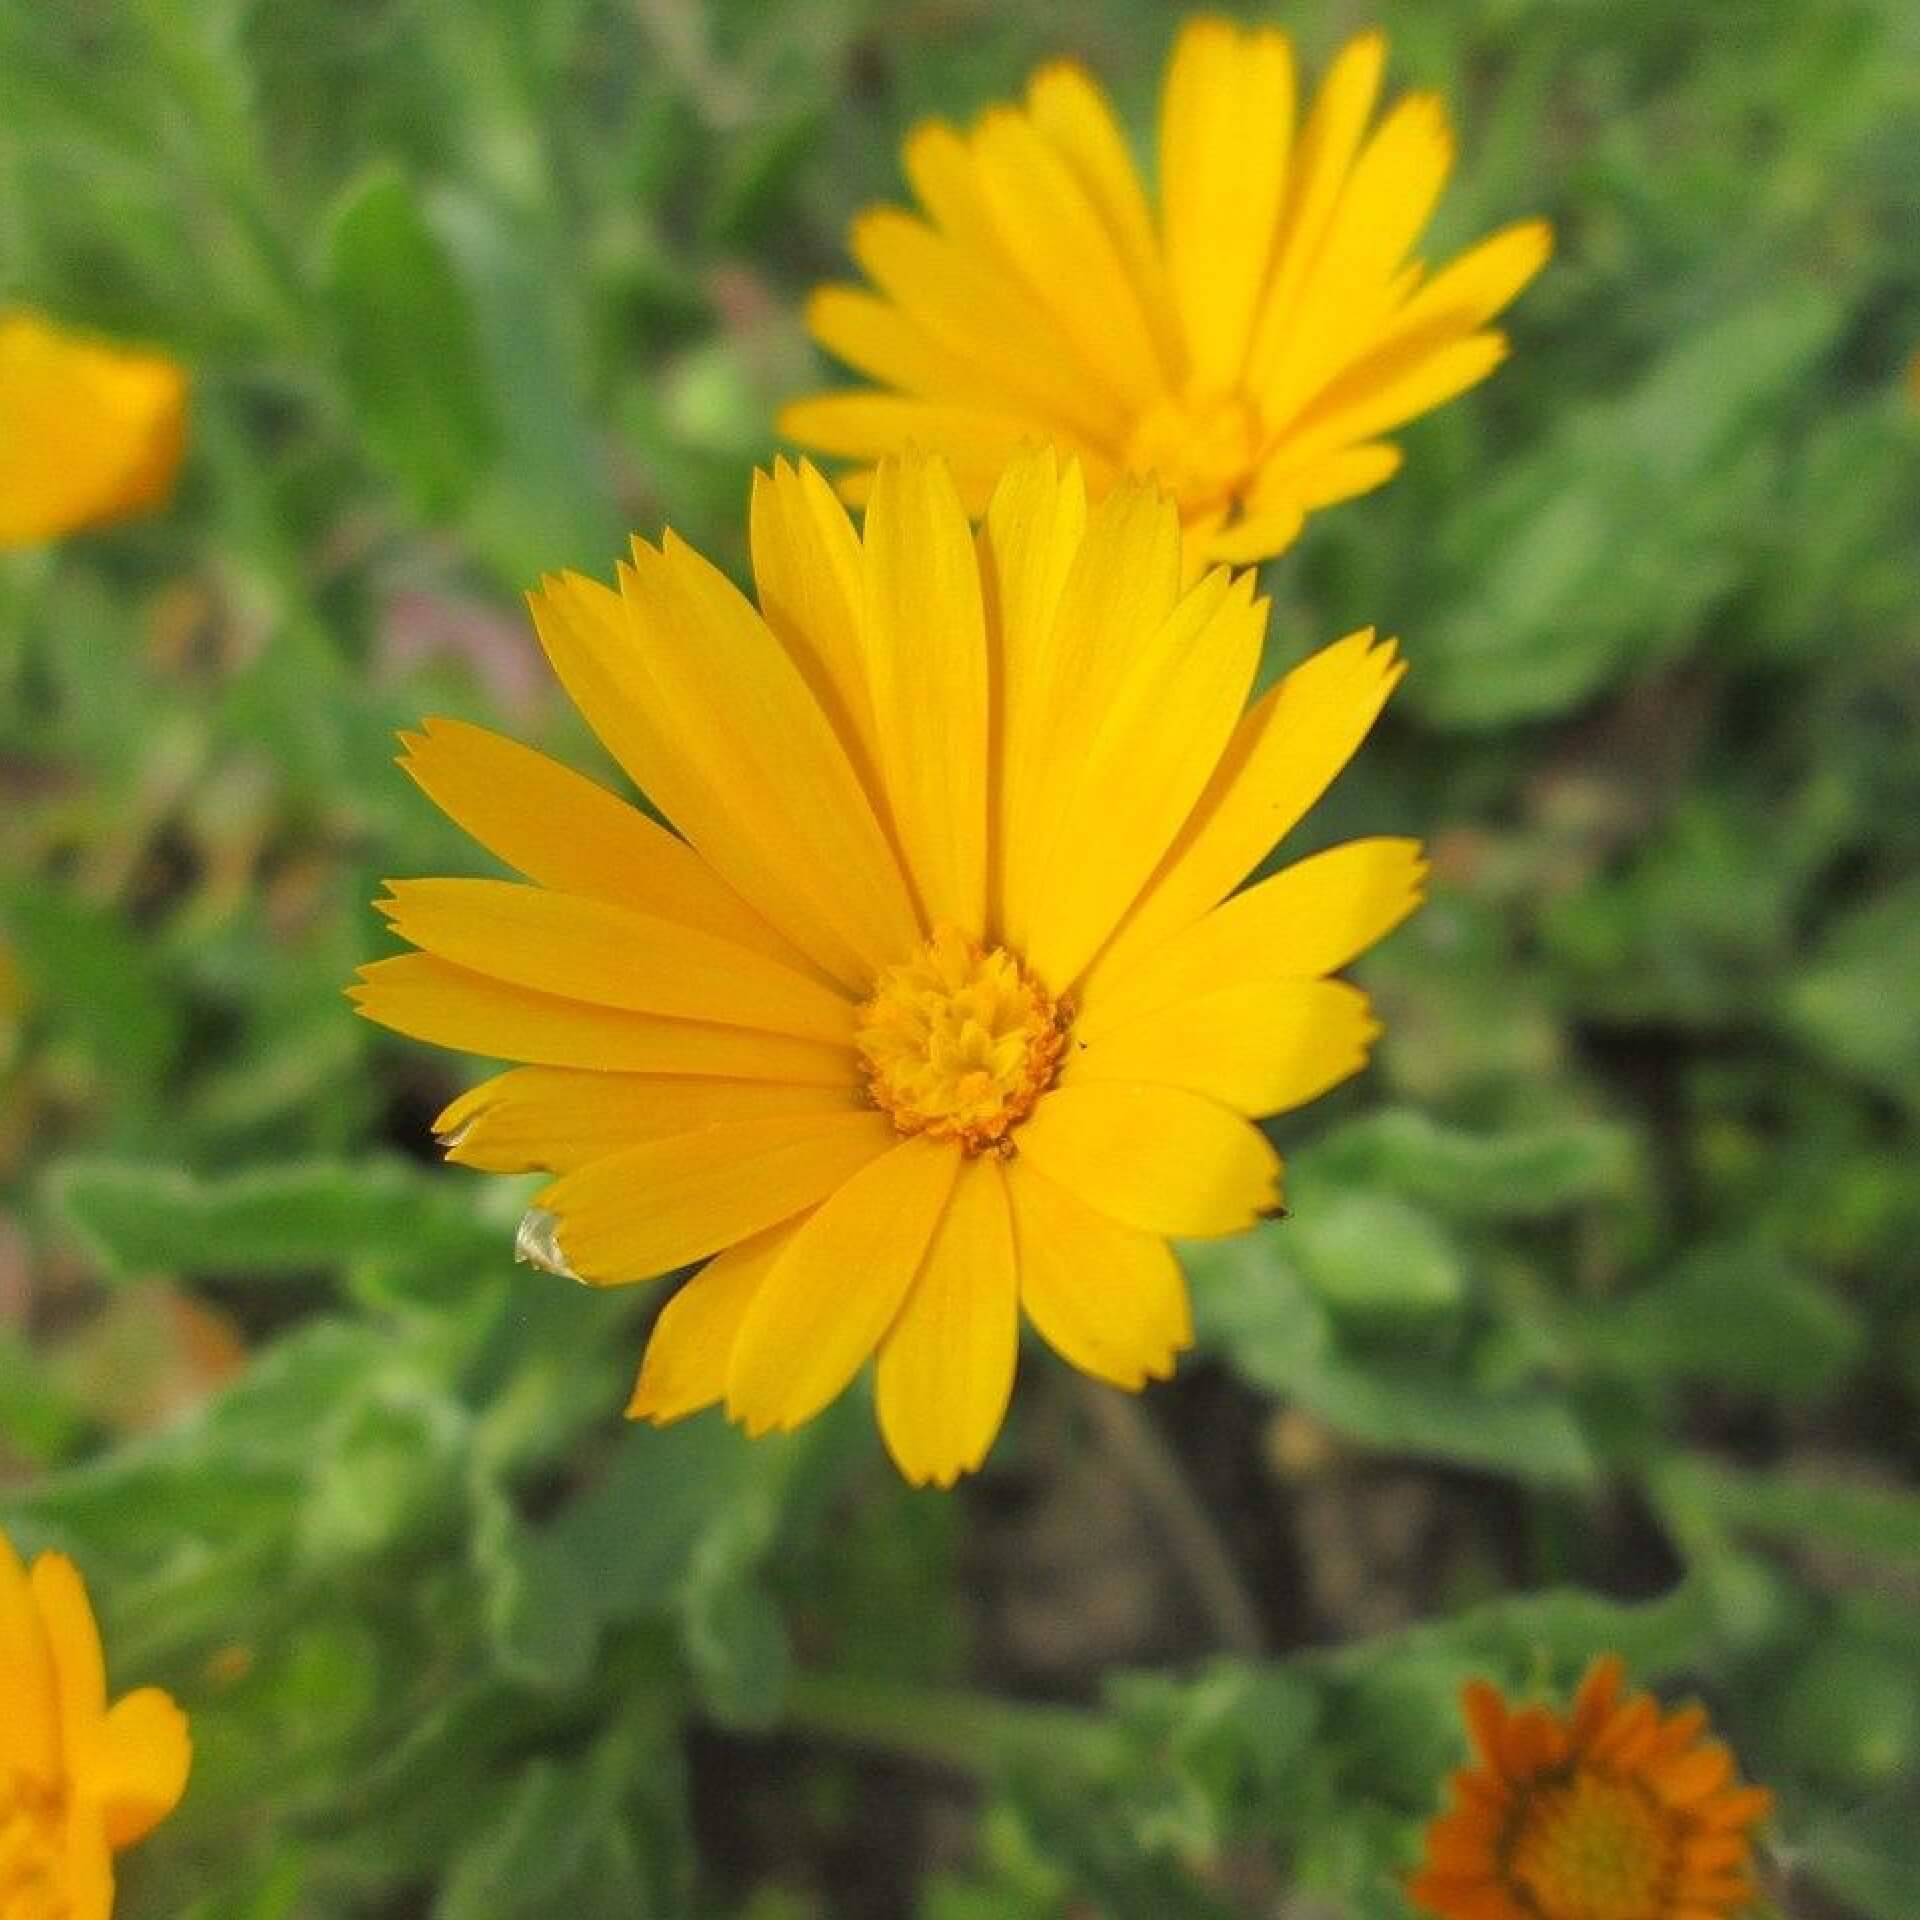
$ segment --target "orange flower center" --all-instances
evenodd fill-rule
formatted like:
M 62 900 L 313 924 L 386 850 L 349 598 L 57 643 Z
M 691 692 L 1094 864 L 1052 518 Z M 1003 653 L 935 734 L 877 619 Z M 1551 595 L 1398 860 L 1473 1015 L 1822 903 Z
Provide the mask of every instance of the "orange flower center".
M 1229 507 L 1241 493 L 1257 462 L 1261 441 L 1259 422 L 1252 407 L 1237 394 L 1184 399 L 1168 396 L 1159 400 L 1137 421 L 1127 447 L 1125 465 L 1133 475 L 1155 477 L 1177 501 L 1185 517 Z
M 888 969 L 858 1013 L 856 1037 L 873 1099 L 900 1132 L 956 1140 L 969 1155 L 1003 1144 L 1010 1130 L 1028 1115 L 1055 1075 L 1069 1022 L 1060 1007 L 1007 948 L 985 948 L 950 925 L 942 924 L 911 961 Z
M 61 1869 L 62 1795 L 22 1774 L 0 1785 L 0 1913 L 7 1920 L 67 1920 L 70 1910 Z
M 1529 1911 L 1549 1920 L 1661 1920 L 1677 1861 L 1677 1839 L 1668 1813 L 1637 1784 L 1583 1771 L 1565 1780 L 1539 1788 L 1522 1800 L 1509 1833 L 1506 1874 L 1515 1890 L 1524 1896 Z

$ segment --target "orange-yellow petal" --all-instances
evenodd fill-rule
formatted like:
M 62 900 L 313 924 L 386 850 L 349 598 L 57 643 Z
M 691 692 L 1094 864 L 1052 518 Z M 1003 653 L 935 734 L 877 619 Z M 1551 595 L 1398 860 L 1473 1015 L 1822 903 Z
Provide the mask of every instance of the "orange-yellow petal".
M 1319 799 L 1362 742 L 1404 671 L 1391 641 L 1376 646 L 1372 629 L 1363 629 L 1321 650 L 1286 675 L 1240 722 L 1202 796 L 1096 969 L 1095 979 L 1108 978 L 1224 899 Z
M 155 508 L 170 494 L 184 445 L 187 384 L 184 370 L 171 359 L 76 337 L 23 310 L 0 313 L 0 548 L 30 545 Z
M 0 1778 L 20 1770 L 43 1782 L 56 1779 L 60 1762 L 60 1718 L 51 1653 L 29 1577 L 4 1531 L 0 1531 L 0 1675 L 5 1675 L 7 1710 L 0 1714 Z
M 921 1265 L 957 1175 L 962 1155 L 951 1145 L 917 1137 L 900 1142 L 846 1181 L 804 1223 L 766 1277 L 745 1316 L 730 1361 L 726 1402 L 729 1414 L 755 1434 L 801 1425 L 837 1397 L 872 1353 L 894 1319 Z
M 452 878 L 389 881 L 387 897 L 376 903 L 397 936 L 451 963 L 534 991 L 630 1011 L 765 1030 L 830 1043 L 852 1041 L 852 1001 L 815 977 L 716 935 L 601 900 L 506 881 Z
M 584 1281 L 612 1285 L 644 1280 L 674 1270 L 790 1218 L 847 1183 L 870 1162 L 886 1154 L 894 1136 L 885 1119 L 869 1110 L 844 1113 L 779 1116 L 715 1123 L 694 1131 L 643 1142 L 567 1172 L 537 1195 L 535 1204 L 553 1216 L 555 1241 L 566 1268 Z
M 399 763 L 437 806 L 486 849 L 539 885 L 615 903 L 722 937 L 788 962 L 800 958 L 684 841 L 589 779 L 508 738 L 462 721 L 436 717 L 425 721 L 420 732 L 401 735 L 406 751 Z
M 1019 1152 L 1038 1172 L 1117 1221 L 1150 1233 L 1193 1238 L 1225 1235 L 1249 1227 L 1279 1206 L 1280 1159 L 1255 1126 L 1216 1102 L 1178 1088 L 1117 1081 L 1086 1081 L 1058 1087 L 1044 1097 L 1018 1135 Z
M 876 1411 L 886 1446 L 909 1483 L 946 1486 L 980 1465 L 1001 1425 L 1012 1390 L 1017 1348 L 1019 1286 L 1004 1174 L 999 1159 L 989 1154 L 962 1163 L 944 1212 L 897 1318 L 879 1346 L 876 1374 Z
M 135 1843 L 173 1811 L 184 1791 L 191 1764 L 191 1745 L 186 1717 L 167 1693 L 152 1687 L 137 1690 L 116 1701 L 106 1715 L 92 1788 L 98 1795 L 108 1843 L 115 1851 Z
M 544 1067 L 519 1067 L 484 1081 L 451 1103 L 432 1124 L 451 1162 L 495 1172 L 567 1171 L 630 1145 L 723 1122 L 766 1117 L 855 1111 L 862 1103 L 853 1084 L 827 1085 Z
M 1192 1323 L 1185 1279 L 1164 1237 L 1111 1219 L 1038 1171 L 1027 1157 L 1010 1162 L 1005 1174 L 1016 1243 L 1022 1308 L 1045 1340 L 1072 1366 L 1117 1386 L 1136 1391 L 1149 1379 L 1169 1377 L 1177 1355 L 1192 1344 Z
M 629 1418 L 645 1418 L 662 1425 L 716 1404 L 724 1398 L 729 1364 L 741 1325 L 766 1276 L 792 1240 L 802 1221 L 794 1220 L 759 1233 L 720 1252 L 671 1297 L 654 1323 L 626 1412 Z
M 487 1057 L 548 1066 L 654 1074 L 682 1074 L 846 1086 L 853 1070 L 847 1048 L 792 1036 L 625 1011 L 524 989 L 422 953 L 413 952 L 363 966 L 349 996 L 362 1016 L 410 1037 Z

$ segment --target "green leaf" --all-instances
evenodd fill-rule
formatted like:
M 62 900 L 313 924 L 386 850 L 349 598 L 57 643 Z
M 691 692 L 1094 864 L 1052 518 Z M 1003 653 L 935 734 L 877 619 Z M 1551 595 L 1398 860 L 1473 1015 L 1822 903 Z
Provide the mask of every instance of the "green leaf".
M 396 170 L 382 166 L 350 188 L 335 212 L 327 247 L 325 298 L 347 387 L 368 446 L 410 492 L 420 513 L 435 519 L 457 512 L 470 498 L 496 452 L 499 433 L 468 295 L 408 184 Z
M 1884 893 L 1829 925 L 1813 962 L 1784 989 L 1783 1014 L 1789 1029 L 1828 1062 L 1900 1097 L 1911 1108 L 1920 1108 L 1920 977 L 1920 883 Z
M 782 1612 L 772 1596 L 754 1579 L 743 1577 L 694 1587 L 689 1593 L 685 1623 L 685 1645 L 703 1705 L 720 1725 L 742 1729 L 767 1729 L 777 1724 L 784 1707 L 792 1662 L 790 1645 Z
M 1388 1194 L 1355 1191 L 1334 1193 L 1288 1222 L 1289 1253 L 1308 1284 L 1335 1309 L 1364 1313 L 1419 1315 L 1443 1312 L 1459 1303 L 1466 1287 L 1459 1251 L 1429 1214 Z
M 70 1160 L 53 1169 L 45 1185 L 54 1212 L 72 1227 L 109 1271 L 122 1276 L 162 1272 L 259 1276 L 303 1273 L 403 1250 L 419 1262 L 464 1260 L 502 1266 L 507 1243 L 500 1230 L 474 1218 L 459 1187 L 397 1161 L 338 1163 L 311 1161 L 203 1179 L 173 1169 L 106 1160 Z
M 1281 1252 L 1284 1227 L 1277 1224 L 1229 1241 L 1187 1244 L 1180 1252 L 1194 1283 L 1196 1331 L 1201 1343 L 1223 1353 L 1246 1378 L 1306 1407 L 1339 1433 L 1370 1447 L 1500 1470 L 1543 1484 L 1585 1484 L 1597 1470 L 1587 1443 L 1565 1402 L 1549 1392 L 1477 1389 L 1456 1364 L 1346 1352 L 1324 1308 L 1311 1294 Z
M 1620 1299 L 1579 1311 L 1572 1321 L 1583 1349 L 1602 1364 L 1643 1377 L 1695 1379 L 1790 1398 L 1806 1398 L 1833 1386 L 1858 1359 L 1864 1340 L 1857 1314 L 1839 1297 L 1790 1268 L 1777 1248 L 1764 1243 L 1699 1248 L 1670 1278 Z
M 1585 1201 L 1620 1195 L 1631 1187 L 1636 1164 L 1633 1134 L 1625 1126 L 1601 1121 L 1562 1121 L 1481 1134 L 1442 1125 L 1418 1108 L 1385 1108 L 1327 1134 L 1302 1159 L 1301 1178 L 1330 1178 L 1355 1187 L 1383 1186 L 1461 1222 L 1551 1218 Z
M 595 1596 L 583 1571 L 559 1542 L 522 1522 L 503 1493 L 490 1488 L 483 1492 L 472 1546 L 484 1588 L 486 1620 L 497 1664 L 504 1674 L 534 1688 L 556 1692 L 578 1685 L 585 1677 L 599 1641 L 599 1615 Z

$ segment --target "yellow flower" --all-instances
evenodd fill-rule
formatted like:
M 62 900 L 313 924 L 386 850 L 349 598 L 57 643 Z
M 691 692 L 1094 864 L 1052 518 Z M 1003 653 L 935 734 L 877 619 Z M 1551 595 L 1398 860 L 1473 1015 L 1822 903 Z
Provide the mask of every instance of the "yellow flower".
M 1567 1717 L 1535 1704 L 1511 1712 L 1494 1687 L 1477 1680 L 1465 1688 L 1464 1707 L 1481 1763 L 1453 1777 L 1454 1808 L 1428 1830 L 1424 1865 L 1408 1887 L 1412 1900 L 1440 1920 L 1725 1920 L 1752 1901 L 1749 1830 L 1771 1807 L 1766 1789 L 1734 1785 L 1734 1761 L 1725 1745 L 1703 1738 L 1707 1716 L 1697 1705 L 1663 1717 L 1651 1694 L 1619 1699 L 1623 1663 L 1613 1655 L 1592 1663 Z
M 910 134 L 903 159 L 925 217 L 888 206 L 869 210 L 852 227 L 852 252 L 875 290 L 836 284 L 815 291 L 807 315 L 819 343 L 876 384 L 802 399 L 783 411 L 781 429 L 798 443 L 864 462 L 911 444 L 946 452 L 976 513 L 1010 452 L 1028 440 L 1077 453 L 1098 496 L 1124 474 L 1155 476 L 1178 499 L 1195 563 L 1258 561 L 1288 546 L 1310 511 L 1377 487 L 1399 467 L 1400 450 L 1380 437 L 1480 381 L 1504 358 L 1506 337 L 1487 326 L 1548 259 L 1552 233 L 1537 219 L 1504 229 L 1430 276 L 1412 255 L 1451 167 L 1453 145 L 1442 103 L 1425 92 L 1402 97 L 1368 136 L 1386 50 L 1377 33 L 1347 43 L 1296 133 L 1294 55 L 1284 33 L 1201 17 L 1181 31 L 1162 98 L 1157 219 L 1106 97 L 1078 65 L 1051 64 L 1031 80 L 1025 105 L 991 108 L 967 135 L 936 120 Z M 855 472 L 843 485 L 858 501 L 869 477 Z
M 0 312 L 0 548 L 30 545 L 146 511 L 163 503 L 171 491 L 184 444 L 186 387 L 185 372 L 170 359 L 74 337 L 27 311 Z
M 418 1038 L 525 1064 L 458 1099 L 436 1124 L 456 1162 L 557 1174 L 521 1231 L 526 1256 L 597 1285 L 644 1280 L 711 1257 L 656 1323 L 629 1412 L 665 1421 L 719 1401 L 753 1432 L 799 1425 L 835 1398 L 876 1350 L 878 1419 L 907 1476 L 947 1484 L 985 1456 L 1010 1395 L 1019 1311 L 1075 1366 L 1131 1389 L 1167 1372 L 1190 1338 L 1188 1302 L 1166 1237 L 1233 1234 L 1277 1207 L 1279 1163 L 1250 1117 L 1303 1103 L 1358 1069 L 1376 1032 L 1364 994 L 1327 978 L 1415 907 L 1425 866 L 1411 840 L 1360 840 L 1308 859 L 1220 904 L 1320 795 L 1368 730 L 1401 669 L 1365 632 L 1325 649 L 1245 712 L 1266 621 L 1250 577 L 1218 571 L 1183 593 L 1177 512 L 1155 489 L 1123 485 L 1090 512 L 1080 471 L 1048 451 L 1024 454 L 998 484 L 977 547 L 946 463 L 920 455 L 881 464 L 861 538 L 822 476 L 805 464 L 755 476 L 750 535 L 760 610 L 684 543 L 636 544 L 615 592 L 575 575 L 548 581 L 531 605 L 551 665 L 602 741 L 683 839 L 574 774 L 487 731 L 442 720 L 407 740 L 406 769 L 460 825 L 534 884 L 475 879 L 395 881 L 383 910 L 419 950 L 364 969 L 360 1012 Z
M 27 1572 L 4 1533 L 0 1533 L 0 1915 L 6 1920 L 107 1920 L 113 1901 L 112 1853 L 135 1843 L 174 1809 L 185 1786 L 191 1757 L 186 1720 L 172 1700 L 156 1688 L 142 1688 L 107 1706 L 101 1644 L 85 1588 L 69 1559 L 42 1553 Z

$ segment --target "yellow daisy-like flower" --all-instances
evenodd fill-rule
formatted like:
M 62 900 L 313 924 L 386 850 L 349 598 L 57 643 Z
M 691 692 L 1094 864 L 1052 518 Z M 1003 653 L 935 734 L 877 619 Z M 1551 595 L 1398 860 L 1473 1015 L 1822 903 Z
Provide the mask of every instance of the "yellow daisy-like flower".
M 1725 1745 L 1705 1738 L 1705 1710 L 1691 1705 L 1664 1717 L 1650 1693 L 1620 1699 L 1623 1662 L 1611 1655 L 1591 1664 L 1567 1717 L 1536 1704 L 1512 1711 L 1490 1684 L 1475 1680 L 1464 1691 L 1464 1709 L 1481 1764 L 1453 1776 L 1454 1808 L 1428 1829 L 1424 1865 L 1408 1888 L 1414 1902 L 1441 1920 L 1727 1920 L 1753 1900 L 1750 1830 L 1772 1806 L 1766 1789 L 1735 1784 L 1734 1760 Z
M 1084 70 L 1067 62 L 1037 72 L 1024 105 L 991 108 L 967 134 L 934 120 L 908 137 L 904 163 L 924 216 L 879 206 L 854 223 L 851 250 L 875 290 L 835 284 L 815 291 L 807 315 L 818 342 L 876 385 L 802 399 L 784 410 L 781 429 L 798 443 L 863 462 L 915 444 L 947 453 L 971 509 L 979 511 L 1010 452 L 1029 439 L 1077 453 L 1097 497 L 1124 475 L 1155 476 L 1178 500 L 1195 564 L 1258 561 L 1288 546 L 1312 510 L 1375 488 L 1399 467 L 1400 450 L 1380 437 L 1480 381 L 1505 357 L 1506 338 L 1488 325 L 1548 259 L 1551 229 L 1531 219 L 1494 234 L 1430 277 L 1413 253 L 1450 169 L 1454 148 L 1442 102 L 1426 92 L 1402 97 L 1369 135 L 1386 50 L 1377 33 L 1347 43 L 1296 132 L 1294 56 L 1285 34 L 1202 17 L 1182 30 L 1166 80 L 1160 118 L 1157 215 L 1106 98 Z M 864 498 L 867 474 L 843 482 L 851 498 Z
M 26 1571 L 4 1533 L 0 1531 L 0 1915 L 6 1920 L 108 1920 L 115 1893 L 111 1855 L 140 1839 L 174 1809 L 184 1789 L 191 1757 L 186 1720 L 174 1702 L 157 1688 L 141 1688 L 108 1706 L 98 1629 L 80 1576 L 65 1556 L 44 1553 Z
M 76 337 L 25 311 L 0 313 L 0 548 L 31 545 L 154 509 L 170 495 L 184 445 L 187 382 L 183 369 L 170 359 Z
M 719 1401 L 753 1432 L 799 1425 L 834 1399 L 876 1350 L 878 1419 L 905 1474 L 946 1485 L 985 1456 L 1011 1392 L 1019 1311 L 1075 1366 L 1131 1389 L 1166 1373 L 1191 1336 L 1184 1286 L 1166 1237 L 1233 1234 L 1278 1206 L 1279 1161 L 1250 1117 L 1301 1104 L 1358 1069 L 1376 1032 L 1365 995 L 1327 977 L 1413 910 L 1425 867 L 1411 840 L 1357 840 L 1233 892 L 1349 759 L 1400 674 L 1392 649 L 1358 633 L 1310 659 L 1247 711 L 1267 607 L 1223 568 L 1183 592 L 1178 514 L 1156 489 L 1123 485 L 1090 512 L 1080 470 L 1047 451 L 1023 455 L 998 484 L 977 545 L 945 462 L 918 455 L 881 465 L 861 537 L 822 476 L 805 464 L 755 476 L 750 531 L 759 610 L 683 542 L 636 543 L 615 592 L 578 576 L 550 579 L 531 602 L 547 657 L 588 722 L 678 834 L 547 759 L 472 726 L 430 721 L 401 763 L 444 810 L 533 885 L 472 878 L 394 882 L 383 909 L 416 953 L 364 969 L 359 1011 L 414 1037 L 528 1065 L 481 1084 L 436 1123 L 456 1162 L 556 1174 L 521 1233 L 528 1257 L 598 1285 L 637 1281 L 709 1260 L 659 1316 L 629 1411 L 664 1421 Z

